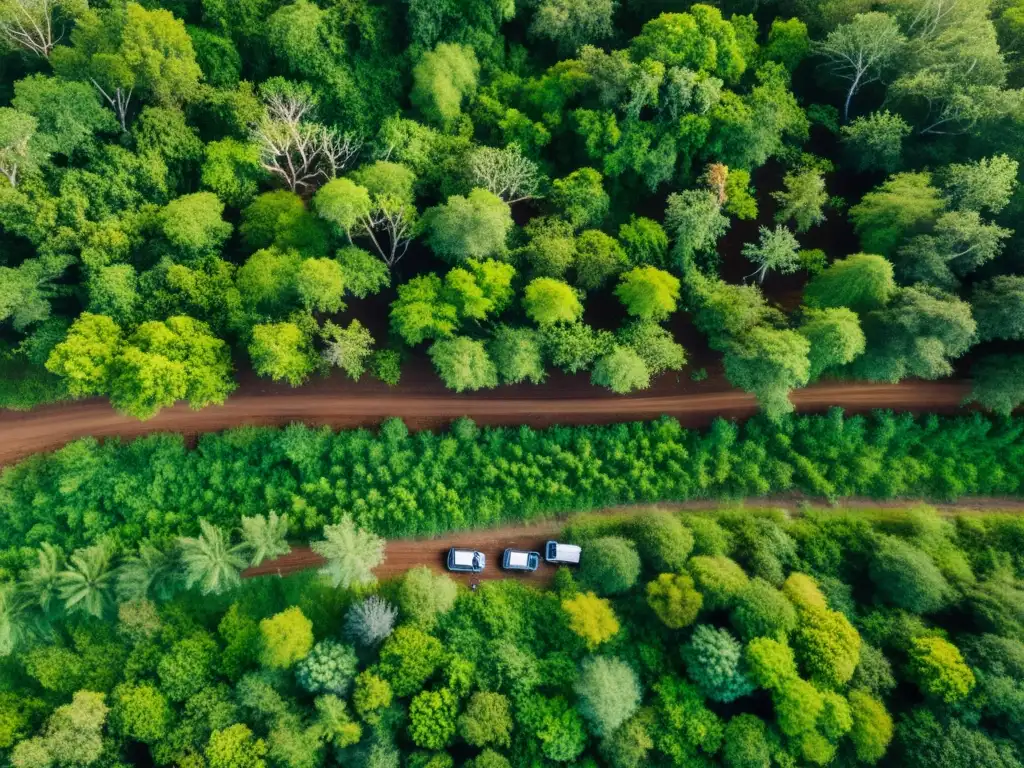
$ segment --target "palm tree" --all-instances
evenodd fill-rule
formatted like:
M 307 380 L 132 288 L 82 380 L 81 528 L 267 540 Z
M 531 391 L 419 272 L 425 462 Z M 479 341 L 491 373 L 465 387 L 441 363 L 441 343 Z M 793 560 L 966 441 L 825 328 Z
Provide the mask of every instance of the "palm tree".
M 311 549 L 326 559 L 328 563 L 321 569 L 321 573 L 329 577 L 333 586 L 347 588 L 354 584 L 372 584 L 375 580 L 372 570 L 384 560 L 384 539 L 357 527 L 350 516 L 345 515 L 338 524 L 325 526 L 323 531 L 325 540 L 311 542 Z
M 240 545 L 232 546 L 229 535 L 219 528 L 210 524 L 204 520 L 200 520 L 200 536 L 196 538 L 179 538 L 180 557 L 185 569 L 186 587 L 190 589 L 198 584 L 203 595 L 219 594 L 239 585 L 241 572 L 246 566 L 246 560 L 243 554 L 244 547 Z
M 137 554 L 127 557 L 118 570 L 117 594 L 120 601 L 128 601 L 146 598 L 151 596 L 159 600 L 167 600 L 174 596 L 181 584 L 181 571 L 176 552 L 172 550 L 165 551 L 147 543 L 141 545 Z
M 38 559 L 37 565 L 29 569 L 19 586 L 29 603 L 38 606 L 45 615 L 50 615 L 57 606 L 57 601 L 59 590 L 60 574 L 64 565 L 64 555 L 60 550 L 48 543 L 43 543 L 37 555 Z
M 266 560 L 286 555 L 290 552 L 291 548 L 287 542 L 288 524 L 288 518 L 286 514 L 279 517 L 275 511 L 271 511 L 268 517 L 257 515 L 253 517 L 242 517 L 241 528 L 243 544 L 248 553 L 250 566 L 257 566 Z
M 94 545 L 76 550 L 69 559 L 69 567 L 60 572 L 58 579 L 59 594 L 68 612 L 83 612 L 98 618 L 102 616 L 109 603 L 115 579 L 115 572 L 111 566 L 111 550 L 104 541 Z
M 25 618 L 25 604 L 13 582 L 0 583 L 0 656 L 9 656 L 27 633 Z

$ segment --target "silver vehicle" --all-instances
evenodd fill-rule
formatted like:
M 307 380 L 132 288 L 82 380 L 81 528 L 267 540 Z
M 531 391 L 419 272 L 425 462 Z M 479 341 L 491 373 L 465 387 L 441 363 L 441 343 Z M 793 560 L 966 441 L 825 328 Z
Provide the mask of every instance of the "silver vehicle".
M 471 550 L 459 549 L 453 547 L 449 550 L 447 562 L 448 569 L 452 571 L 474 573 L 478 573 L 483 571 L 486 564 L 486 559 L 484 554 L 480 552 Z
M 545 549 L 545 560 L 550 563 L 578 565 L 580 561 L 581 551 L 581 546 L 560 543 L 553 541 L 547 541 Z
M 506 570 L 534 571 L 539 567 L 540 557 L 539 553 L 512 549 L 505 549 L 502 567 Z

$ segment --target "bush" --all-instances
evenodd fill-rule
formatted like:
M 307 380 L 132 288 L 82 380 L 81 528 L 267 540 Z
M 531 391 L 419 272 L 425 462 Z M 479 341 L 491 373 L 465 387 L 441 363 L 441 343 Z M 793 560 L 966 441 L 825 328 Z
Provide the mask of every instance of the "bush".
M 403 613 L 413 621 L 427 627 L 431 626 L 436 620 L 438 616 L 452 609 L 457 595 L 457 584 L 445 574 L 435 574 L 427 567 L 421 566 L 409 570 L 403 578 L 398 591 L 398 604 Z
M 588 649 L 593 650 L 616 635 L 619 630 L 619 624 L 609 601 L 598 597 L 592 592 L 578 594 L 571 598 L 562 601 L 562 608 L 568 615 L 570 629 L 583 640 Z
M 855 690 L 850 693 L 849 699 L 852 724 L 850 735 L 858 760 L 868 764 L 875 764 L 884 756 L 893 736 L 893 720 L 882 703 L 863 691 Z
M 922 637 L 912 641 L 910 651 L 910 673 L 925 694 L 936 698 L 947 704 L 951 704 L 961 700 L 971 693 L 976 681 L 973 672 L 965 662 L 958 648 L 944 639 L 937 637 Z
M 313 646 L 312 623 L 306 618 L 298 607 L 293 607 L 260 622 L 260 631 L 262 640 L 261 663 L 272 668 L 288 668 L 309 654 Z
M 725 729 L 724 737 L 723 758 L 727 768 L 771 768 L 771 749 L 767 739 L 765 723 L 758 717 L 748 714 L 741 714 L 731 719 Z
M 894 537 L 889 536 L 882 538 L 874 552 L 870 565 L 870 576 L 877 592 L 884 600 L 914 613 L 929 613 L 941 609 L 951 595 L 950 586 L 929 555 L 910 544 Z
M 401 697 L 408 696 L 420 689 L 425 681 L 430 678 L 440 664 L 443 657 L 443 647 L 437 639 L 414 627 L 401 626 L 384 642 L 380 652 L 380 675 L 389 682 L 395 695 Z
M 409 735 L 415 745 L 428 749 L 442 749 L 450 743 L 456 732 L 456 721 L 458 701 L 452 692 L 446 689 L 435 691 L 424 691 L 416 695 L 412 700 L 409 707 Z
M 755 577 L 737 596 L 731 615 L 731 622 L 743 640 L 747 641 L 763 636 L 784 639 L 797 625 L 797 615 L 794 606 L 780 591 L 764 580 Z
M 690 559 L 688 566 L 698 590 L 703 596 L 705 609 L 714 610 L 729 609 L 748 585 L 749 579 L 745 572 L 735 561 L 723 556 L 698 556 Z
M 640 569 L 640 559 L 632 542 L 619 537 L 606 536 L 587 542 L 581 560 L 579 571 L 579 580 L 587 588 L 604 595 L 620 594 L 633 586 L 639 577 Z
M 472 695 L 463 714 L 458 718 L 458 730 L 461 737 L 471 746 L 480 747 L 491 745 L 508 748 L 513 725 L 512 715 L 507 697 L 498 693 L 479 691 Z
M 385 600 L 378 596 L 374 595 L 352 605 L 346 615 L 345 622 L 345 634 L 350 640 L 367 647 L 373 647 L 384 641 L 392 632 L 397 615 L 397 611 Z

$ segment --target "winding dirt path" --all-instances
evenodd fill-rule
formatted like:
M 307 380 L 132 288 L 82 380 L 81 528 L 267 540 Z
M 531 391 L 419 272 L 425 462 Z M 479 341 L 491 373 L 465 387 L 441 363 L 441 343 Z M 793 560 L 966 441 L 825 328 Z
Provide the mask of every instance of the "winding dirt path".
M 372 425 L 390 416 L 402 417 L 413 428 L 439 427 L 461 416 L 470 416 L 481 424 L 498 425 L 528 424 L 539 427 L 554 424 L 591 424 L 648 419 L 666 415 L 677 417 L 686 427 L 706 427 L 715 417 L 747 418 L 757 411 L 753 396 L 717 382 L 705 382 L 706 386 L 662 380 L 652 390 L 635 396 L 621 397 L 596 389 L 572 376 L 540 386 L 504 387 L 479 394 L 438 393 L 435 387 L 418 387 L 415 383 L 390 392 L 381 385 L 308 386 L 294 391 L 266 383 L 245 385 L 223 405 L 193 412 L 182 402 L 145 422 L 116 413 L 105 400 L 94 399 L 42 407 L 26 412 L 0 411 L 0 464 L 10 463 L 36 452 L 54 449 L 83 436 L 130 438 L 150 433 L 169 431 L 196 434 L 246 425 L 284 425 L 295 421 L 338 428 Z M 798 411 L 815 412 L 837 405 L 852 413 L 881 408 L 919 412 L 951 412 L 957 410 L 971 388 L 968 381 L 935 382 L 908 381 L 898 384 L 826 383 L 793 392 L 792 399 Z
M 504 548 L 525 549 L 543 554 L 545 542 L 556 538 L 568 521 L 567 516 L 534 524 L 467 531 L 434 538 L 388 540 L 386 545 L 385 560 L 375 572 L 380 579 L 396 577 L 416 566 L 426 566 L 437 572 L 448 572 L 445 565 L 449 547 L 459 547 L 482 551 L 486 556 L 487 567 L 483 573 L 476 575 L 449 573 L 458 580 L 468 584 L 473 580 L 492 580 L 512 577 L 538 583 L 547 583 L 553 578 L 556 568 L 542 561 L 537 571 L 530 573 L 510 572 L 500 569 Z M 864 499 L 848 499 L 834 506 L 838 509 L 875 509 L 880 510 L 906 508 L 921 503 L 929 503 L 945 516 L 1002 513 L 1015 515 L 1024 514 L 1024 499 L 978 497 L 956 504 L 939 504 L 918 500 L 879 501 Z M 715 510 L 740 507 L 785 509 L 793 516 L 802 514 L 801 504 L 808 500 L 798 493 L 734 503 L 723 501 L 698 501 L 652 505 L 621 506 L 587 514 L 627 515 L 654 510 L 661 512 Z M 321 566 L 325 561 L 306 546 L 296 546 L 288 555 L 246 570 L 243 576 L 286 575 Z

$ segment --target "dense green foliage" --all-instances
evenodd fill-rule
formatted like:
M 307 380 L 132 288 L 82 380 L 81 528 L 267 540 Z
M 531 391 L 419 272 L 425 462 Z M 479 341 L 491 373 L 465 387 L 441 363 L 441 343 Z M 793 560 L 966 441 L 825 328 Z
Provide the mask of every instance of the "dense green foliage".
M 100 394 L 122 412 L 145 419 L 178 400 L 198 409 L 230 396 L 236 363 L 294 387 L 337 368 L 355 380 L 368 373 L 395 385 L 409 356 L 430 360 L 444 385 L 458 392 L 544 379 L 548 369 L 589 373 L 593 383 L 621 394 L 647 388 L 658 375 L 684 368 L 691 321 L 706 337 L 696 368 L 723 362 L 726 379 L 753 394 L 773 418 L 790 410 L 788 392 L 824 376 L 889 381 L 946 377 L 969 351 L 979 373 L 975 401 L 1003 412 L 1024 400 L 1001 371 L 1015 362 L 993 340 L 1021 341 L 1020 237 L 1014 230 L 1024 208 L 1019 184 L 1024 106 L 1021 11 L 1018 0 L 721 0 L 712 4 L 557 0 L 437 2 L 411 0 L 144 0 L 3 0 L 0 20 L 0 408 Z M 806 308 L 851 310 L 822 320 L 791 301 L 804 287 Z M 726 283 L 745 269 L 757 284 Z
M 639 768 L 908 765 L 932 768 L 1024 766 L 1024 724 L 1018 704 L 1024 684 L 1024 648 L 1020 610 L 1024 572 L 1020 518 L 996 515 L 943 519 L 927 507 L 890 511 L 807 511 L 797 518 L 757 509 L 682 514 L 653 510 L 640 517 L 580 517 L 560 537 L 583 546 L 583 564 L 598 541 L 624 541 L 643 554 L 637 584 L 608 599 L 581 590 L 572 571 L 561 570 L 551 591 L 539 591 L 515 580 L 486 582 L 472 592 L 444 577 L 419 569 L 369 590 L 340 590 L 316 573 L 246 580 L 229 594 L 208 598 L 191 591 L 169 601 L 128 600 L 98 617 L 52 615 L 0 664 L 0 749 L 14 767 L 157 765 L 262 768 L 420 766 L 456 768 L 543 768 L 561 765 Z M 944 611 L 920 613 L 878 578 L 911 551 L 917 564 L 903 575 L 905 587 L 927 592 L 930 568 L 947 581 Z M 675 623 L 650 598 L 673 581 L 697 597 L 687 622 Z M 384 633 L 354 649 L 335 638 L 378 622 L 370 616 L 388 616 Z M 648 557 L 655 519 L 665 519 L 659 558 L 673 558 L 673 572 Z M 690 544 L 677 525 L 699 542 L 721 541 L 718 554 L 688 556 Z
M 191 450 L 180 436 L 155 435 L 130 442 L 83 440 L 4 469 L 0 479 L 0 550 L 7 568 L 17 571 L 37 562 L 37 548 L 47 542 L 65 555 L 102 543 L 99 561 L 138 555 L 149 563 L 177 537 L 185 536 L 191 582 L 207 592 L 219 592 L 245 565 L 281 551 L 284 537 L 313 540 L 334 583 L 347 586 L 366 582 L 382 555 L 382 543 L 366 531 L 385 536 L 427 535 L 627 503 L 752 496 L 793 491 L 835 499 L 844 496 L 956 498 L 967 495 L 1020 495 L 1024 486 L 1024 420 L 981 416 L 915 418 L 884 413 L 846 418 L 836 409 L 827 415 L 790 417 L 777 424 L 759 417 L 742 425 L 719 420 L 707 432 L 685 430 L 674 420 L 592 427 L 478 428 L 468 419 L 457 421 L 449 433 L 410 432 L 399 419 L 385 421 L 378 433 L 362 430 L 336 432 L 296 425 L 282 429 L 246 428 L 202 436 Z M 640 518 L 631 532 L 638 546 L 612 536 L 580 574 L 589 589 L 612 594 L 636 585 L 637 554 L 671 572 L 692 552 L 703 565 L 692 573 L 704 597 L 719 608 L 718 591 L 702 589 L 704 571 L 719 572 L 715 559 L 725 547 L 712 533 L 682 531 L 670 524 Z M 892 589 L 915 611 L 943 605 L 944 591 L 915 551 L 892 545 L 874 568 L 882 589 Z M 743 545 L 758 552 L 760 533 L 751 529 Z M 777 569 L 756 574 L 777 584 Z M 905 591 L 900 580 L 912 577 L 917 588 Z M 263 518 L 269 508 L 288 516 Z M 241 542 L 230 532 L 242 527 Z

